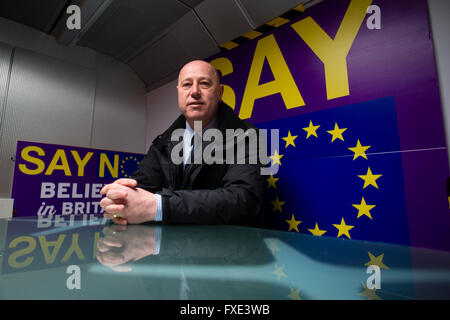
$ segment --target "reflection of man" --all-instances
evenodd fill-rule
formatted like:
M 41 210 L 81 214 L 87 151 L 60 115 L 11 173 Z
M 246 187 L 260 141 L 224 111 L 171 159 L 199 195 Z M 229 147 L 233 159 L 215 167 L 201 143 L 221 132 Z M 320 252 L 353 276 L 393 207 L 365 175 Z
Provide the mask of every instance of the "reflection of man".
M 241 228 L 232 226 L 196 226 L 170 225 L 166 226 L 144 224 L 140 225 L 111 225 L 103 228 L 103 237 L 98 238 L 96 256 L 99 262 L 119 272 L 132 271 L 133 263 L 139 261 L 143 263 L 156 265 L 160 260 L 167 264 L 183 264 L 183 260 L 192 263 L 196 258 L 202 264 L 228 265 L 232 263 L 240 265 L 257 264 L 268 264 L 273 258 L 270 254 L 264 241 L 260 230 L 256 229 Z
M 209 63 L 202 61 L 192 61 L 184 66 L 179 73 L 177 89 L 179 107 L 182 114 L 164 133 L 155 139 L 142 163 L 131 179 L 119 179 L 103 188 L 100 192 L 106 196 L 101 202 L 101 206 L 105 208 L 105 217 L 119 224 L 134 224 L 152 221 L 162 221 L 167 223 L 230 224 L 261 225 L 262 200 L 264 189 L 264 180 L 260 173 L 260 167 L 256 164 L 219 163 L 207 164 L 190 164 L 189 159 L 195 143 L 194 135 L 202 132 L 195 132 L 194 121 L 201 121 L 201 130 L 216 128 L 225 136 L 227 129 L 239 129 L 246 130 L 254 127 L 238 118 L 230 107 L 220 102 L 224 88 L 219 82 L 218 74 Z M 173 132 L 178 129 L 184 129 L 183 142 L 183 163 L 177 165 L 170 159 L 175 143 L 171 138 Z

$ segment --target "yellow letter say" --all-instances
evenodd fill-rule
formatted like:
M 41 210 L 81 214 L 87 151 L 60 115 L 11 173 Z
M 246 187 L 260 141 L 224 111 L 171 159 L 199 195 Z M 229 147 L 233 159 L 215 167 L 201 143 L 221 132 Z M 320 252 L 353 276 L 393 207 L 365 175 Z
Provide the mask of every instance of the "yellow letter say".
M 63 170 L 66 176 L 71 176 L 71 173 L 66 155 L 64 150 L 62 149 L 58 149 L 55 153 L 50 164 L 47 169 L 45 173 L 45 175 L 52 175 L 54 170 Z M 59 160 L 61 160 L 61 164 L 58 164 Z
M 45 156 L 45 154 L 44 150 L 39 147 L 35 146 L 29 146 L 24 148 L 21 152 L 21 156 L 23 160 L 33 164 L 37 165 L 37 169 L 30 169 L 24 164 L 19 164 L 19 170 L 28 175 L 37 175 L 41 173 L 42 173 L 45 168 L 45 164 L 41 159 L 30 156 L 29 154 L 31 151 L 35 152 L 40 156 Z
M 256 47 L 245 90 L 239 116 L 242 119 L 246 119 L 251 118 L 255 99 L 264 97 L 280 93 L 287 109 L 305 105 L 305 104 L 282 54 L 274 36 L 270 35 L 259 40 Z M 274 77 L 273 81 L 259 85 L 261 75 L 265 59 L 266 58 Z
M 77 151 L 71 150 L 71 152 L 78 166 L 78 176 L 84 176 L 84 168 L 92 156 L 93 154 L 93 152 L 88 152 L 84 158 L 82 160 L 80 157 Z
M 296 23 L 292 24 L 292 27 L 306 43 L 324 64 L 328 100 L 344 96 L 349 95 L 348 71 L 346 59 L 349 51 L 364 20 L 368 6 L 371 4 L 372 0 L 352 0 L 334 39 L 331 39 L 325 31 L 310 17 L 304 19 Z

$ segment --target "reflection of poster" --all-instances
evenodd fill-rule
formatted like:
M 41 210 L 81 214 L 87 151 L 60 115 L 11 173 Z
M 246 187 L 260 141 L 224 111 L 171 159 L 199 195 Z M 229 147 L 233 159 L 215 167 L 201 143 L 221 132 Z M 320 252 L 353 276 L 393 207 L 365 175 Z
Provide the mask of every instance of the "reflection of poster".
M 107 221 L 102 215 L 71 215 L 67 216 L 57 215 L 52 215 L 35 218 L 31 218 L 13 219 L 7 222 L 6 244 L 5 251 L 3 255 L 1 273 L 4 274 L 8 273 L 25 272 L 42 269 L 53 268 L 75 264 L 82 264 L 96 262 L 97 246 L 97 242 L 102 234 L 102 230 Z
M 81 214 L 98 214 L 103 211 L 99 204 L 102 197 L 99 193 L 102 187 L 118 178 L 129 176 L 135 171 L 145 155 L 69 146 L 65 146 L 32 142 L 18 141 L 12 193 L 11 197 L 14 199 L 14 212 L 13 217 L 21 216 Z
M 285 19 L 277 29 L 260 35 L 229 50 L 208 59 L 222 74 L 222 81 L 225 87 L 223 100 L 235 109 L 239 116 L 262 128 L 280 130 L 279 149 L 272 159 L 281 163 L 278 173 L 267 179 L 268 196 L 266 217 L 268 227 L 287 231 L 335 237 L 377 241 L 450 250 L 450 216 L 446 191 L 446 180 L 449 175 L 448 161 L 438 83 L 426 0 L 335 0 L 322 2 L 308 9 L 300 16 L 290 21 Z M 377 17 L 380 29 L 372 27 Z

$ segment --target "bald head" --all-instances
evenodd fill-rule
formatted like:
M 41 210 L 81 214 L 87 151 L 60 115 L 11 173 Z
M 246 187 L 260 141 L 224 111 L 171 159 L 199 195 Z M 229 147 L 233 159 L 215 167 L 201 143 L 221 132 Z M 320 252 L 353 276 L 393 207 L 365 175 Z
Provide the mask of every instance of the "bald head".
M 180 110 L 192 128 L 194 121 L 202 121 L 202 127 L 207 126 L 217 113 L 219 101 L 222 99 L 223 87 L 219 82 L 219 77 L 217 72 L 213 66 L 209 63 L 201 60 L 194 60 L 183 66 L 179 73 L 177 89 L 178 93 L 178 101 Z
M 212 77 L 213 76 L 217 78 L 216 79 L 217 83 L 220 83 L 220 79 L 218 71 L 209 63 L 205 61 L 201 60 L 196 60 L 189 62 L 183 66 L 180 70 L 178 78 L 178 81 L 180 81 L 180 76 L 186 67 L 188 69 L 194 67 L 194 68 L 203 67 L 210 72 Z

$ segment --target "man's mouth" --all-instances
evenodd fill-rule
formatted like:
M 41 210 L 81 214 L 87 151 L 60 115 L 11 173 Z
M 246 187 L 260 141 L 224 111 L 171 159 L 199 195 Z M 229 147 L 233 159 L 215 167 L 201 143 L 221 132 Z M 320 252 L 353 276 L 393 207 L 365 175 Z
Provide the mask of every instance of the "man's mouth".
M 205 104 L 202 102 L 192 102 L 188 103 L 188 106 L 190 106 L 194 107 L 199 106 Z

